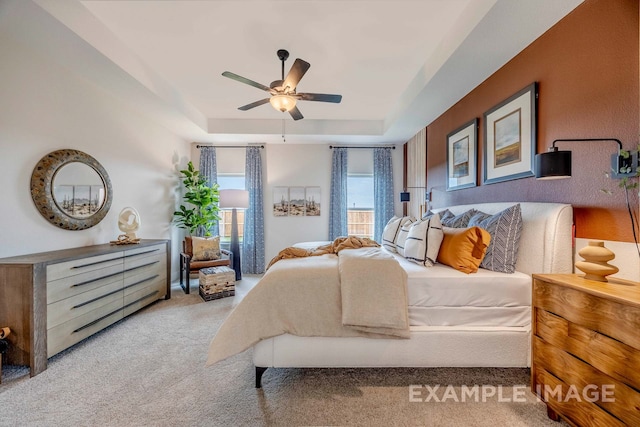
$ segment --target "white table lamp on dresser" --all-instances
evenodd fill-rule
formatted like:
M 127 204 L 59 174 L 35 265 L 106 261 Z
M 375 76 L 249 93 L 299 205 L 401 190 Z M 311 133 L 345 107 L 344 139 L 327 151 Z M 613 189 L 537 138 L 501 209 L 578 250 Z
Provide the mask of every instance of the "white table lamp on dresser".
M 241 269 L 241 256 L 239 248 L 238 226 L 237 219 L 237 209 L 247 209 L 249 206 L 249 193 L 247 190 L 237 189 L 227 189 L 223 190 L 220 190 L 219 207 L 223 209 L 232 209 L 232 222 L 230 250 L 233 254 L 233 266 L 236 276 L 236 280 L 241 280 L 242 276 Z

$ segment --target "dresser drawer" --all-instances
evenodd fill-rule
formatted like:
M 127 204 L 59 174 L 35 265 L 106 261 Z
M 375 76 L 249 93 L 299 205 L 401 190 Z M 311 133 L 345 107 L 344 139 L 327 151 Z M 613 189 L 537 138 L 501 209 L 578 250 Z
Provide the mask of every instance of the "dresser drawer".
M 98 288 L 47 305 L 47 326 L 49 329 L 59 325 L 72 319 L 86 314 L 101 306 L 117 301 L 122 303 L 123 295 L 122 279 Z
M 166 245 L 162 244 L 126 250 L 124 253 L 124 266 L 125 270 L 134 267 L 144 262 L 139 260 L 150 257 L 155 256 L 166 259 Z
M 47 302 L 48 304 L 86 292 L 116 282 L 122 283 L 123 275 L 122 259 L 120 263 L 71 276 L 47 282 Z
M 158 269 L 146 268 L 139 271 L 138 274 L 132 275 L 125 277 L 123 289 L 125 297 L 130 294 L 140 289 L 152 286 L 158 288 L 163 286 L 166 287 L 166 269 Z
M 162 271 L 166 276 L 166 255 L 162 254 L 154 254 L 141 258 L 131 259 L 126 261 L 124 270 L 125 278 L 140 274 L 144 271 L 152 271 L 157 272 Z
M 140 289 L 130 294 L 125 297 L 124 311 L 124 315 L 127 316 L 136 311 L 155 301 L 163 296 L 165 292 L 164 287 L 160 288 L 152 286 Z
M 122 293 L 115 301 L 97 308 L 86 314 L 72 319 L 55 327 L 48 329 L 47 334 L 47 357 L 50 357 L 112 324 L 123 318 L 122 301 Z
M 47 281 L 51 281 L 70 276 L 72 276 L 86 272 L 100 269 L 114 265 L 122 265 L 123 256 L 123 252 L 115 252 L 102 255 L 84 258 L 75 259 L 70 261 L 47 265 Z

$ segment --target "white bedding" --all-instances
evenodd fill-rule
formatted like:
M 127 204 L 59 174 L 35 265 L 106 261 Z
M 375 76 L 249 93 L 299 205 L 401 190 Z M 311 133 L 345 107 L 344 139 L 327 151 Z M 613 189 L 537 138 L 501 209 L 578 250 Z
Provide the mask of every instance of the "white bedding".
M 526 326 L 530 325 L 531 281 L 530 276 L 519 272 L 508 274 L 479 269 L 477 273 L 466 274 L 446 266 L 437 264 L 432 267 L 426 267 L 410 262 L 399 255 L 394 255 L 408 275 L 408 297 L 410 326 Z
M 528 327 L 530 323 L 531 279 L 529 275 L 519 272 L 509 274 L 480 269 L 476 273 L 466 274 L 439 263 L 429 268 L 409 261 L 400 255 L 384 250 L 396 258 L 408 275 L 408 309 L 410 326 L 451 326 Z M 328 243 L 320 241 L 296 243 L 294 246 L 310 249 Z

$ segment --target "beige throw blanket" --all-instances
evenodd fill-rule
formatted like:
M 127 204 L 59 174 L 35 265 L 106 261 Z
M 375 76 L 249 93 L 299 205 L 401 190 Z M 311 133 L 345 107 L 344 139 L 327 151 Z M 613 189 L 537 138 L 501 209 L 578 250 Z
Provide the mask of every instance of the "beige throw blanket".
M 383 252 L 377 247 L 341 251 L 339 256 L 332 254 L 288 259 L 274 264 L 260 281 L 231 313 L 221 327 L 211 343 L 208 354 L 207 366 L 248 349 L 260 340 L 287 333 L 300 336 L 352 337 L 357 336 L 376 338 L 409 338 L 407 303 L 406 273 L 392 256 Z
M 366 238 L 355 236 L 337 237 L 331 244 L 323 245 L 311 250 L 297 247 L 288 247 L 280 251 L 270 262 L 267 267 L 267 270 L 275 263 L 283 259 L 287 259 L 314 256 L 318 256 L 328 254 L 336 254 L 345 249 L 355 249 L 365 247 L 378 247 L 380 246 L 376 241 Z

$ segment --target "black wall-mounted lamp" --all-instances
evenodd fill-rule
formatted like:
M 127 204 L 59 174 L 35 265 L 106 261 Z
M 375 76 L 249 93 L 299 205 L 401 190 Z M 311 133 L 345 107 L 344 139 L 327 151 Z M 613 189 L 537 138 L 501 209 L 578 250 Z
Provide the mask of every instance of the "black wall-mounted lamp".
M 589 138 L 583 139 L 578 138 L 574 139 L 558 139 L 554 140 L 548 152 L 535 155 L 535 173 L 536 179 L 548 180 L 557 179 L 570 178 L 572 174 L 571 171 L 572 164 L 571 159 L 571 151 L 559 151 L 555 143 L 562 142 L 570 141 L 574 142 L 593 141 L 614 141 L 619 145 L 618 152 L 611 156 L 612 163 L 611 168 L 613 178 L 621 178 L 635 174 L 637 160 L 637 151 L 630 156 L 625 157 L 621 155 L 622 144 L 620 140 L 613 138 Z
M 404 187 L 404 191 L 400 193 L 400 201 L 403 202 L 410 202 L 410 192 L 406 191 L 408 189 L 426 189 L 426 187 L 423 187 L 419 186 L 421 187 Z M 428 203 L 429 202 L 431 201 L 431 192 L 426 190 L 425 195 L 425 199 Z

